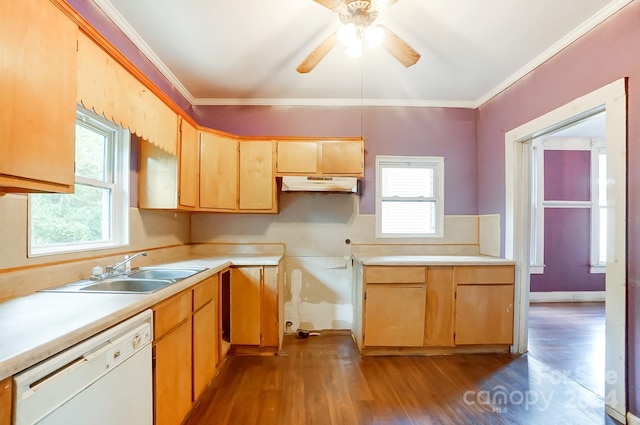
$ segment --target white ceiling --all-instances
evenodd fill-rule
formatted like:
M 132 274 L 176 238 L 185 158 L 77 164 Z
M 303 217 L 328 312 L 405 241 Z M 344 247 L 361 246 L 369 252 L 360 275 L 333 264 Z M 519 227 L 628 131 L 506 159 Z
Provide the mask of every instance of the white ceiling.
M 335 13 L 311 0 L 94 0 L 192 104 L 343 105 L 388 105 L 477 107 L 632 0 L 401 0 L 381 13 L 377 22 L 385 25 L 421 54 L 421 59 L 413 67 L 405 68 L 382 48 L 366 52 L 361 60 L 347 57 L 340 45 L 329 53 L 310 74 L 298 74 L 295 69 L 315 47 L 337 29 L 340 21 Z

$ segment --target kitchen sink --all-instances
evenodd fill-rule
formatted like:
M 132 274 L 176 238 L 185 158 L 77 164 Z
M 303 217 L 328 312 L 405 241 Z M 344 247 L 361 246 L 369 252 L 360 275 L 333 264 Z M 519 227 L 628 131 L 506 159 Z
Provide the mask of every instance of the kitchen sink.
M 40 290 L 43 292 L 65 292 L 88 293 L 118 293 L 145 294 L 154 292 L 206 270 L 206 268 L 180 268 L 158 267 L 142 267 L 133 270 L 126 274 L 118 275 L 101 280 L 92 280 L 86 279 L 52 288 Z
M 148 293 L 151 293 L 177 282 L 174 280 L 152 279 L 138 279 L 125 277 L 123 278 L 115 278 L 93 283 L 79 288 L 79 291 L 106 292 Z
M 205 269 L 189 268 L 180 269 L 178 268 L 163 268 L 141 267 L 131 272 L 128 276 L 129 278 L 146 279 L 184 279 L 202 271 Z

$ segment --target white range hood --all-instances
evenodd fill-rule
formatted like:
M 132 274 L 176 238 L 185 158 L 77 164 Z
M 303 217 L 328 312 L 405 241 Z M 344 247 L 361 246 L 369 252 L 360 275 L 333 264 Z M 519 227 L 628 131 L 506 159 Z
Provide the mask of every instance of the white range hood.
M 357 193 L 358 189 L 357 179 L 353 177 L 337 177 L 315 176 L 283 176 L 282 181 L 282 191 L 298 191 L 321 192 L 332 192 L 353 193 Z

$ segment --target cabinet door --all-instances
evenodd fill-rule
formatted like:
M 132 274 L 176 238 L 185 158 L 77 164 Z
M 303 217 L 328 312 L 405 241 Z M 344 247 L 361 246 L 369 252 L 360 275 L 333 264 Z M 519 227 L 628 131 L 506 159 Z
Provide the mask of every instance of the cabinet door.
M 470 285 L 457 285 L 455 324 L 455 345 L 490 344 L 512 344 L 513 326 L 513 312 L 514 292 L 513 285 L 492 285 L 488 284 Z
M 426 291 L 425 286 L 408 286 L 366 285 L 364 346 L 423 347 L 424 337 L 425 309 L 425 299 Z
M 10 377 L 0 381 L 0 425 L 11 425 L 12 419 L 12 384 L 13 382 L 11 377 Z
M 279 325 L 278 292 L 278 267 L 269 267 L 265 266 L 263 269 L 263 277 L 261 299 L 261 346 L 275 347 L 279 346 Z
M 260 345 L 261 305 L 261 287 L 262 267 L 243 267 L 231 269 L 230 310 L 230 344 L 247 345 Z
M 179 201 L 180 205 L 192 208 L 198 207 L 199 182 L 199 171 L 200 165 L 199 150 L 198 131 L 191 125 L 187 122 L 183 120 L 181 124 L 180 155 Z
M 240 172 L 239 176 L 240 182 L 239 205 L 241 210 L 271 210 L 274 208 L 275 180 L 273 162 L 273 142 L 269 141 L 256 141 L 248 142 L 240 141 Z
M 237 140 L 212 133 L 200 132 L 200 207 L 205 208 L 227 210 L 236 210 L 238 193 L 238 144 Z
M 155 343 L 154 344 L 154 358 L 155 368 L 154 372 L 155 394 L 155 425 L 173 425 L 181 423 L 192 406 L 192 330 L 191 317 Z
M 318 174 L 318 143 L 313 141 L 281 141 L 277 143 L 277 173 L 287 173 Z
M 217 314 L 216 303 L 212 300 L 194 313 L 193 318 L 193 400 L 196 401 L 214 377 L 217 363 L 218 363 L 217 324 Z
M 322 174 L 353 175 L 363 175 L 363 141 L 355 141 L 353 142 L 322 142 L 322 152 L 321 156 L 322 160 Z
M 428 267 L 427 272 L 427 294 L 425 326 L 425 346 L 454 346 L 453 310 L 454 300 L 454 292 L 453 267 Z
M 36 191 L 73 192 L 74 185 L 75 121 L 77 78 L 77 26 L 50 1 L 1 1 L 0 6 L 0 107 L 2 114 L 0 126 L 0 187 L 8 191 L 23 192 Z

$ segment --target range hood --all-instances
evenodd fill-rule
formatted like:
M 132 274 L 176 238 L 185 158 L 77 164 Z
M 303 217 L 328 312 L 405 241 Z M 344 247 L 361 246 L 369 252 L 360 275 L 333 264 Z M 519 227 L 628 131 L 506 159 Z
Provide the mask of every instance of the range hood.
M 282 191 L 298 191 L 321 192 L 332 192 L 357 193 L 358 189 L 357 179 L 353 177 L 336 177 L 314 176 L 282 176 Z

